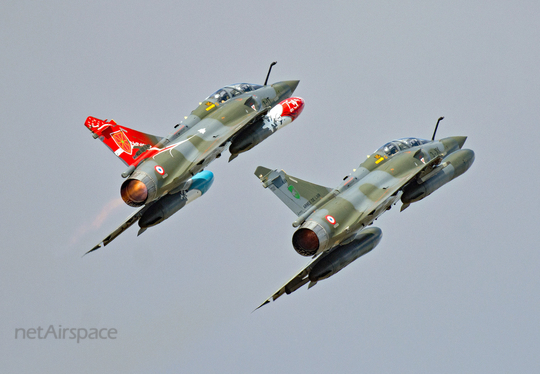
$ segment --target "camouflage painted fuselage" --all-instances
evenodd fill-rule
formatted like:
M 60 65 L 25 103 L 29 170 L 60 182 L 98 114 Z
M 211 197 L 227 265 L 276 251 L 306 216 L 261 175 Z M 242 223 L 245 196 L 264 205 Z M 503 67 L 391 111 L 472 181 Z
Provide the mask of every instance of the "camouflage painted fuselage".
M 88 117 L 84 125 L 93 133 L 94 138 L 98 138 L 114 152 L 129 168 L 121 175 L 126 178 L 120 189 L 122 198 L 127 205 L 141 208 L 89 252 L 108 244 L 135 222 L 139 222 L 139 235 L 150 227 L 162 222 L 184 206 L 206 192 L 213 183 L 213 173 L 204 170 L 207 165 L 218 157 L 229 145 L 233 150 L 233 157 L 248 150 L 269 136 L 260 130 L 267 121 L 290 123 L 301 112 L 304 103 L 302 98 L 290 98 L 300 81 L 284 81 L 265 86 L 243 83 L 223 87 L 207 98 L 178 125 L 175 132 L 163 138 L 138 131 L 119 125 L 114 121 L 101 120 L 93 117 Z M 268 115 L 274 108 L 286 118 Z M 290 107 L 294 102 L 298 107 Z
M 379 228 L 373 227 L 365 228 L 401 199 L 403 204 L 401 210 L 405 209 L 413 202 L 419 201 L 443 185 L 467 171 L 474 161 L 474 151 L 461 149 L 467 137 L 448 137 L 435 142 L 414 138 L 405 138 L 387 143 L 371 155 L 338 186 L 333 189 L 311 183 L 289 175 L 281 170 L 272 170 L 259 166 L 255 172 L 265 188 L 269 188 L 299 217 L 292 225 L 300 228 L 293 234 L 292 245 L 300 255 L 317 257 L 287 282 L 259 306 L 260 307 L 286 294 L 291 293 L 308 283 L 311 288 L 319 281 L 332 276 L 361 256 L 371 251 L 381 240 L 382 232 Z
M 392 154 L 384 151 L 383 147 L 371 155 L 335 189 L 330 189 L 312 184 L 290 176 L 283 172 L 273 171 L 261 167 L 255 172 L 263 181 L 265 185 L 269 187 L 292 209 L 291 205 L 297 204 L 299 208 L 295 212 L 299 217 L 292 225 L 296 227 L 300 226 L 293 236 L 293 245 L 300 254 L 307 256 L 316 255 L 353 239 L 360 230 L 369 225 L 399 200 L 407 189 L 411 192 L 407 195 L 415 195 L 419 179 L 426 178 L 425 183 L 439 175 L 447 176 L 435 189 L 466 171 L 474 160 L 474 152 L 461 149 L 466 137 L 451 137 L 436 141 L 424 141 L 421 145 L 404 147 Z M 428 195 L 431 191 L 410 201 L 402 201 L 407 205 Z M 314 196 L 314 189 L 319 190 Z
M 122 185 L 122 192 L 131 187 L 137 181 L 143 182 L 148 190 L 146 199 L 142 201 L 132 201 L 124 199 L 129 205 L 139 206 L 155 200 L 175 189 L 181 189 L 184 182 L 202 170 L 212 161 L 219 157 L 234 136 L 241 130 L 281 101 L 291 96 L 299 81 L 277 82 L 270 86 L 265 86 L 253 91 L 236 96 L 223 103 L 211 98 L 204 101 L 183 121 L 179 129 L 141 155 L 144 160 Z

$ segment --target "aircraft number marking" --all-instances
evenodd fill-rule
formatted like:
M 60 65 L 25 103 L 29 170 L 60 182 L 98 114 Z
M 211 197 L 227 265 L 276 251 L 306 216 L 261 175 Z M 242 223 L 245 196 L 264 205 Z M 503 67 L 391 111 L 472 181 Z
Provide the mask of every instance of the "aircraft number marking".
M 303 207 L 304 209 L 310 207 L 308 206 L 312 206 L 321 196 L 321 194 L 319 193 L 316 195 L 303 205 Z

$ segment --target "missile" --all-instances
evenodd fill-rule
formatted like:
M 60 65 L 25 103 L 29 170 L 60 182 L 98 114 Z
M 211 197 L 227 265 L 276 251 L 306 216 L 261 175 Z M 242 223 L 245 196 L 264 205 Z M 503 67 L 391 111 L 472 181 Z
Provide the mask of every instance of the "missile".
M 363 255 L 369 252 L 378 245 L 382 237 L 382 230 L 376 227 L 371 227 L 361 231 L 351 242 L 339 246 L 328 253 L 315 260 L 311 266 L 308 277 L 310 281 L 309 288 L 316 284 L 320 280 L 325 279 L 335 274 Z
M 214 178 L 213 173 L 209 171 L 201 171 L 182 185 L 182 190 L 176 193 L 169 193 L 150 206 L 141 217 L 139 221 L 140 230 L 139 234 L 143 232 L 149 227 L 156 225 L 167 219 L 183 207 L 196 199 L 206 193 L 211 186 Z
M 282 101 L 274 107 L 263 117 L 239 133 L 232 142 L 229 148 L 231 155 L 229 162 L 240 154 L 249 150 L 260 143 L 280 129 L 284 127 L 295 120 L 303 110 L 304 104 L 304 100 L 299 97 L 292 97 Z
M 418 201 L 426 197 L 445 184 L 458 177 L 468 170 L 474 161 L 475 157 L 474 152 L 468 149 L 462 149 L 450 154 L 441 161 L 441 165 L 433 170 L 432 172 L 416 181 L 414 181 L 404 189 L 401 198 L 403 205 L 401 210 L 404 210 L 410 203 Z

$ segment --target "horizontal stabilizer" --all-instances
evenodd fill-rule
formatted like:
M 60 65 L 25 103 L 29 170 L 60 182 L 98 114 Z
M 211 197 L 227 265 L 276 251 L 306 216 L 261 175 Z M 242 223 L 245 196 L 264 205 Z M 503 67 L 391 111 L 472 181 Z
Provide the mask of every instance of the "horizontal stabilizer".
M 260 166 L 255 170 L 255 175 L 262 181 L 265 188 L 268 188 L 298 216 L 302 215 L 305 212 L 331 191 L 331 189 L 326 187 L 315 184 L 290 176 L 283 171 L 273 170 Z
M 162 138 L 152 135 L 144 133 L 119 125 L 113 120 L 109 121 L 105 120 L 101 120 L 93 117 L 87 117 L 85 125 L 93 134 L 94 138 L 98 138 L 104 142 L 125 164 L 129 166 L 138 164 L 141 159 L 139 158 L 145 151 L 159 143 Z

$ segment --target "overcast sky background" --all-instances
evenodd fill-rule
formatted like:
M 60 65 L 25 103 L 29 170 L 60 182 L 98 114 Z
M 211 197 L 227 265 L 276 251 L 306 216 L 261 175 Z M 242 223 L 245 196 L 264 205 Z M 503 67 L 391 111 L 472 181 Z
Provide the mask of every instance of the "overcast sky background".
M 539 3 L 535 1 L 450 2 L 336 1 L 322 5 L 312 1 L 150 1 L 1 1 L 0 6 L 0 85 L 2 203 L 0 233 L 0 371 L 4 373 L 104 372 L 109 373 L 234 373 L 337 372 L 528 373 L 540 371 L 539 201 L 536 192 L 539 182 L 540 52 Z M 114 119 L 124 126 L 164 136 L 206 96 L 222 86 L 238 82 L 263 83 L 270 61 L 278 60 L 269 81 L 300 79 L 296 94 L 307 101 L 303 113 L 294 123 L 228 165 L 228 154 L 207 167 L 216 175 L 208 194 L 138 238 L 133 227 L 106 247 L 81 259 L 82 255 L 117 227 L 133 210 L 118 200 L 124 165 L 83 126 L 87 116 Z M 304 288 L 250 313 L 309 261 L 291 248 L 294 214 L 252 175 L 257 165 L 283 169 L 291 175 L 333 188 L 383 142 L 406 136 L 430 138 L 438 116 L 445 116 L 437 137 L 468 135 L 465 147 L 475 150 L 476 161 L 467 173 L 402 213 L 394 208 L 375 223 L 384 231 L 380 246 L 335 276 L 310 289 Z M 15 328 L 45 328 L 51 325 L 74 328 L 117 328 L 117 340 L 15 340 Z

